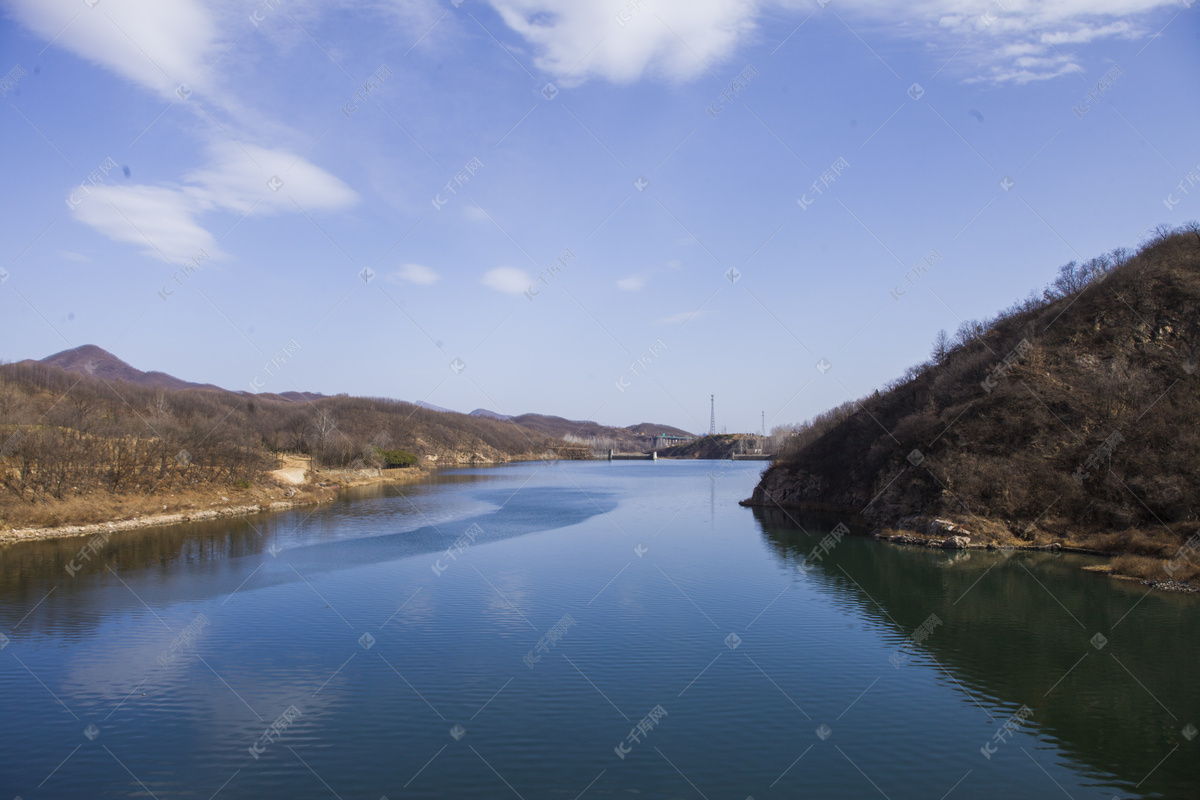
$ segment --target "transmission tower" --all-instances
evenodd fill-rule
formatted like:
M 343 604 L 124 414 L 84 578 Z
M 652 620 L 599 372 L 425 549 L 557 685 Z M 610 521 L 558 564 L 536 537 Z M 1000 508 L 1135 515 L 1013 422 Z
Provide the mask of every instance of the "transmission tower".
M 715 395 L 710 395 L 710 425 L 709 434 L 710 436 L 715 435 L 716 431 L 715 420 Z

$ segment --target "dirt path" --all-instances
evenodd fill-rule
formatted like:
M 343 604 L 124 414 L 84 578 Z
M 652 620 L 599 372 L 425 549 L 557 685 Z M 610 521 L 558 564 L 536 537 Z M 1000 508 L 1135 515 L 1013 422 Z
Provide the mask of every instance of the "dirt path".
M 281 484 L 300 485 L 305 483 L 310 465 L 308 457 L 286 455 L 282 457 L 283 464 L 281 468 L 268 473 L 273 478 Z

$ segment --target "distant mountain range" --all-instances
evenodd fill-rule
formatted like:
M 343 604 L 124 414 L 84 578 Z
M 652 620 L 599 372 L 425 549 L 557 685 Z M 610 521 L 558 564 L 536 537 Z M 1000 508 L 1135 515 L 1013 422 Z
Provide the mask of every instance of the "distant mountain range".
M 190 382 L 159 371 L 142 371 L 132 366 L 118 357 L 98 346 L 89 344 L 59 352 L 37 361 L 30 359 L 20 363 L 39 363 L 75 373 L 88 375 L 107 381 L 119 380 L 145 387 L 168 390 L 193 389 L 227 391 L 215 385 Z M 267 396 L 293 401 L 313 400 L 325 396 L 319 393 L 291 391 Z M 239 394 L 249 394 L 246 392 L 235 392 Z
M 38 363 L 78 374 L 84 374 L 107 381 L 117 380 L 146 387 L 173 391 L 188 389 L 216 391 L 227 391 L 215 385 L 190 382 L 160 371 L 141 371 L 101 347 L 89 344 L 60 352 L 36 361 L 31 359 L 20 363 L 30 364 Z M 642 423 L 622 428 L 606 426 L 590 421 L 575 421 L 556 416 L 529 413 L 516 416 L 505 415 L 481 408 L 470 412 L 470 416 L 513 422 L 556 439 L 569 435 L 585 439 L 611 439 L 617 449 L 646 449 L 648 436 L 693 436 L 690 432 L 668 425 L 652 423 Z M 276 394 L 261 393 L 257 396 L 282 399 L 295 402 L 316 400 L 327 396 L 319 393 L 290 391 Z M 415 405 L 437 412 L 457 413 L 419 400 Z M 240 390 L 237 394 L 251 394 Z

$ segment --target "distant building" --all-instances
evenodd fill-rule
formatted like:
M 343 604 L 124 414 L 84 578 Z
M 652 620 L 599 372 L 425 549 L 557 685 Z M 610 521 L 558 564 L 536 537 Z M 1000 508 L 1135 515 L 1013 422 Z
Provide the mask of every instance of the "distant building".
M 663 449 L 674 446 L 684 444 L 693 440 L 694 437 L 663 434 L 659 434 L 654 439 L 654 449 Z

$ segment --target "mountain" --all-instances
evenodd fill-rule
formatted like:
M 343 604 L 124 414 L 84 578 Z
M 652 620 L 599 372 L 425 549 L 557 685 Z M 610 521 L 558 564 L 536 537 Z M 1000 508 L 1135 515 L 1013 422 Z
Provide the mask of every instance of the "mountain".
M 21 363 L 38 363 L 73 373 L 87 375 L 106 381 L 118 380 L 146 387 L 171 390 L 190 389 L 204 389 L 215 390 L 220 388 L 210 384 L 199 384 L 183 380 L 162 372 L 155 371 L 145 372 L 136 368 L 100 347 L 89 344 L 59 352 L 35 362 L 30 360 Z
M 511 416 L 500 414 L 487 409 L 479 408 L 470 412 L 470 416 L 481 417 L 504 420 L 511 419 Z
M 100 347 L 89 344 L 56 353 L 38 361 L 26 360 L 22 364 L 39 364 L 111 382 L 117 380 L 145 387 L 164 390 L 196 389 L 226 391 L 215 385 L 190 382 L 159 371 L 146 372 L 138 369 Z M 565 435 L 610 440 L 616 443 L 617 449 L 648 450 L 652 445 L 652 437 L 663 434 L 675 436 L 692 436 L 685 431 L 666 425 L 643 423 L 627 428 L 614 428 L 591 422 L 579 422 L 553 416 L 530 414 L 512 417 L 481 408 L 470 412 L 469 416 L 500 421 L 515 421 L 524 427 L 558 439 Z M 320 393 L 289 391 L 280 393 L 258 393 L 255 397 L 295 402 L 310 402 L 327 396 Z M 414 405 L 433 411 L 453 414 L 457 412 L 418 400 Z M 243 391 L 236 394 L 249 394 Z
M 745 504 L 835 510 L 883 529 L 934 530 L 940 517 L 964 527 L 975 541 L 1030 545 L 1070 544 L 1131 555 L 1112 566 L 1155 579 L 1196 573 L 1186 558 L 1174 572 L 1139 557 L 1174 558 L 1200 525 L 1200 379 L 1195 358 L 1200 351 L 1200 225 L 1174 231 L 1162 229 L 1135 255 L 1120 249 L 1082 264 L 1065 264 L 1051 287 L 986 322 L 965 322 L 952 342 L 940 336 L 932 358 L 875 394 L 831 411 L 797 430 Z

